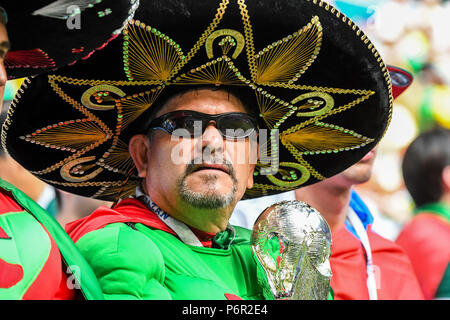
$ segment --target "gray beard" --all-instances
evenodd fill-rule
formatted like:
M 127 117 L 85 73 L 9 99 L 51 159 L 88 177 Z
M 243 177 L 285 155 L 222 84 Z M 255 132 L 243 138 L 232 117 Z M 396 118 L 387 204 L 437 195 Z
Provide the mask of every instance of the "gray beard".
M 189 189 L 186 183 L 186 174 L 178 183 L 178 191 L 180 196 L 182 200 L 189 204 L 193 207 L 201 209 L 217 209 L 226 207 L 232 204 L 234 200 L 236 191 L 236 179 L 232 175 L 233 183 L 233 187 L 231 191 L 226 194 L 218 194 L 214 189 L 214 184 L 217 180 L 217 176 L 213 175 L 208 175 L 205 182 L 206 185 L 210 186 L 210 190 L 206 193 L 199 192 L 195 192 Z

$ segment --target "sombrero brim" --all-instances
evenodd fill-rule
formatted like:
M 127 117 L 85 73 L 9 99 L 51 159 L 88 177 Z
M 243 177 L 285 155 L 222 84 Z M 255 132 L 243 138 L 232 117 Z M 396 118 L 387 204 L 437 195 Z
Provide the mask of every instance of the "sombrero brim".
M 54 70 L 62 66 L 74 63 L 78 60 L 88 58 L 94 51 L 102 48 L 113 38 L 120 34 L 121 30 L 132 17 L 139 3 L 139 0 L 70 1 L 58 0 L 35 0 L 31 1 L 13 0 L 3 0 L 0 4 L 5 10 L 8 17 L 7 29 L 12 46 L 4 61 L 9 79 L 20 78 Z
M 132 135 L 145 131 L 145 123 L 154 105 L 177 90 L 204 85 L 230 88 L 251 99 L 246 101 L 258 115 L 260 127 L 271 131 L 255 170 L 254 187 L 246 192 L 245 199 L 279 193 L 317 182 L 341 172 L 362 158 L 383 136 L 391 119 L 393 99 L 389 71 L 374 46 L 359 27 L 326 2 L 297 0 L 271 1 L 256 1 L 142 0 L 134 21 L 130 22 L 119 37 L 89 59 L 51 74 L 28 79 L 17 95 L 3 128 L 2 143 L 13 157 L 36 176 L 58 188 L 81 195 L 108 200 L 132 194 L 138 181 L 133 163 L 128 153 L 127 141 Z

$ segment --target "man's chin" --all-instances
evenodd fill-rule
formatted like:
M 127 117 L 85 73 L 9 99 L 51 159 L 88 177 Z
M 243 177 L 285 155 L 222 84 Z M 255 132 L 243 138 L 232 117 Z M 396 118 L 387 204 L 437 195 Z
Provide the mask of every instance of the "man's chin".
M 227 207 L 233 203 L 234 199 L 234 192 L 224 193 L 210 192 L 212 191 L 204 192 L 197 192 L 190 190 L 185 189 L 180 191 L 180 195 L 183 201 L 191 206 L 195 208 L 202 209 L 218 209 Z
M 206 184 L 200 185 L 196 185 L 192 186 L 188 184 L 184 186 L 184 190 L 192 194 L 198 195 L 198 197 L 202 197 L 206 198 L 210 197 L 214 198 L 215 197 L 220 197 L 224 195 L 227 195 L 233 192 L 233 190 L 232 186 L 230 187 L 224 187 L 224 186 L 217 183 L 213 183 L 215 184 L 204 185 Z
M 190 173 L 182 179 L 178 184 L 180 197 L 186 202 L 194 207 L 206 209 L 217 209 L 226 207 L 234 202 L 236 191 L 236 185 L 231 175 L 224 172 L 208 172 L 211 171 L 219 171 L 217 170 L 202 170 L 202 171 Z
M 361 184 L 366 182 L 370 180 L 372 171 L 370 170 L 356 170 L 350 173 L 351 174 L 347 173 L 345 175 L 345 177 L 353 183 L 351 184 Z

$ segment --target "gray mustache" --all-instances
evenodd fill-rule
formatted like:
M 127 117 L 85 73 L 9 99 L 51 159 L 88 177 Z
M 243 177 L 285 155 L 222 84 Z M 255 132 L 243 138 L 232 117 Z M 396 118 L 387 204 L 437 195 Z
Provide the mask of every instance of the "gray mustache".
M 201 167 L 207 164 L 217 164 L 224 165 L 227 169 L 230 176 L 235 180 L 236 178 L 235 171 L 232 164 L 228 161 L 222 158 L 216 158 L 210 159 L 195 158 L 188 164 L 186 169 L 185 176 L 189 175 L 190 174 L 200 167 Z

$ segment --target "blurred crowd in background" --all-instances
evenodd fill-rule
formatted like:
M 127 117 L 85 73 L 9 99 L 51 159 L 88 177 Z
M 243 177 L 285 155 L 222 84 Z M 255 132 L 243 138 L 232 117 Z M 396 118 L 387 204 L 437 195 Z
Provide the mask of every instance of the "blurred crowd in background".
M 328 2 L 336 7 L 358 24 L 368 35 L 387 64 L 398 66 L 412 73 L 415 80 L 411 87 L 395 100 L 392 120 L 388 131 L 379 146 L 372 177 L 369 182 L 355 187 L 370 209 L 375 218 L 373 229 L 388 239 L 395 240 L 402 227 L 412 216 L 413 203 L 404 185 L 401 169 L 401 161 L 406 148 L 417 135 L 425 130 L 437 125 L 450 129 L 450 1 L 438 0 L 329 0 Z M 1 156 L 0 176 L 21 189 L 39 203 L 48 208 L 62 225 L 90 213 L 97 206 L 105 203 L 58 192 L 59 208 L 51 209 L 51 200 L 54 195 L 53 191 L 42 191 L 49 188 L 24 170 L 21 174 L 10 169 L 12 163 L 4 163 L 6 154 Z M 4 100 L 3 111 L 7 109 L 23 80 L 19 79 L 7 83 Z M 7 176 L 14 176 L 22 181 L 13 181 Z

